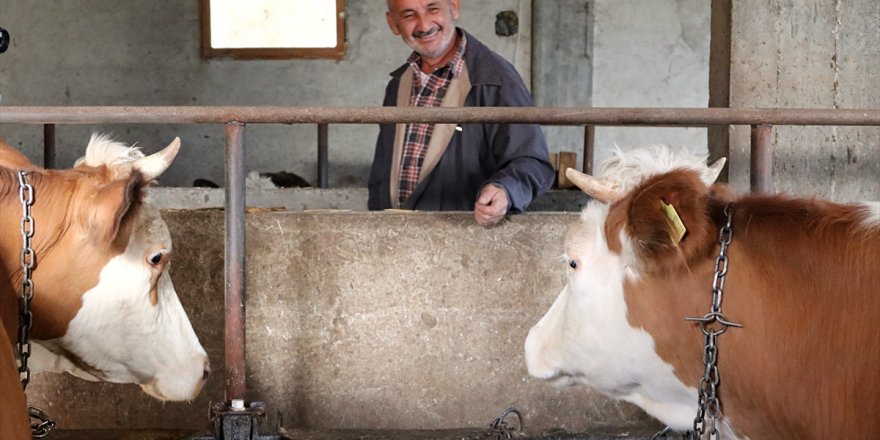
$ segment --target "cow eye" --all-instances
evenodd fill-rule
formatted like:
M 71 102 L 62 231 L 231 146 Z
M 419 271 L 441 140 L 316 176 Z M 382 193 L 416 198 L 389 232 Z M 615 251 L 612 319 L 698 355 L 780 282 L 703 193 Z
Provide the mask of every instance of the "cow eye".
M 151 265 L 155 266 L 161 263 L 162 261 L 163 254 L 162 252 L 158 252 L 148 257 L 148 261 Z
M 577 269 L 577 263 L 574 259 L 570 259 L 569 262 L 569 266 L 573 269 Z

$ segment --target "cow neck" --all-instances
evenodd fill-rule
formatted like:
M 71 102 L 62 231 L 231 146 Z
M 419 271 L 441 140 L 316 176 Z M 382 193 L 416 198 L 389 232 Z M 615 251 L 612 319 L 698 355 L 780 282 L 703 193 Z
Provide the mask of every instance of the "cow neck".
M 28 177 L 35 193 L 31 214 L 37 227 L 32 242 L 36 264 L 33 275 L 35 290 L 31 310 L 35 318 L 31 335 L 33 339 L 48 340 L 63 336 L 67 331 L 67 327 L 82 305 L 82 294 L 97 284 L 99 271 L 112 256 L 89 251 L 89 246 L 84 246 L 75 225 L 77 219 L 73 218 L 75 199 L 79 179 L 70 179 L 65 171 L 42 170 L 29 173 Z M 0 257 L 4 272 L 1 305 L 15 304 L 13 311 L 18 310 L 19 288 L 22 280 L 20 227 L 21 211 L 16 173 L 6 168 L 0 168 L 0 206 L 4 212 L 18 213 L 10 216 L 0 216 L 0 228 L 5 236 L 16 237 L 10 240 L 3 239 L 0 245 Z M 70 265 L 73 258 L 77 261 L 77 265 L 89 269 L 78 271 L 74 277 L 62 277 L 52 271 L 40 270 L 40 266 Z M 17 324 L 17 318 L 4 314 L 3 321 L 11 338 L 18 333 L 15 325 L 11 325 L 10 320 Z
M 37 255 L 37 268 L 34 275 L 38 291 L 33 304 L 34 315 L 41 317 L 35 324 L 34 339 L 49 340 L 66 335 L 68 325 L 81 307 L 83 294 L 97 284 L 99 272 L 107 263 L 110 257 L 100 258 L 84 240 L 76 213 L 82 210 L 78 203 L 79 186 L 83 184 L 81 179 L 71 179 L 66 172 L 46 171 L 34 185 L 39 195 L 36 200 L 33 215 L 39 229 L 34 240 L 34 249 Z M 71 264 L 71 260 L 76 260 L 76 266 L 89 269 L 76 271 L 74 276 L 61 276 L 61 271 L 40 270 L 40 266 L 45 268 Z
M 14 171 L 0 166 L 0 211 L 11 215 L 0 215 L 0 232 L 4 238 L 0 242 L 0 317 L 10 346 L 15 343 L 14 338 L 17 333 L 18 318 L 16 312 L 19 308 L 18 300 L 21 277 L 21 267 L 20 258 L 21 246 L 19 226 L 21 208 L 18 196 L 18 182 Z

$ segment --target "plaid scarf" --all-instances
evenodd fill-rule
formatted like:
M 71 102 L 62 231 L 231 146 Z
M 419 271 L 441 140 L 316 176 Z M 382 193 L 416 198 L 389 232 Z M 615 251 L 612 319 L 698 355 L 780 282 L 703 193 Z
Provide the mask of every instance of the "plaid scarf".
M 463 55 L 466 47 L 466 38 L 463 33 L 459 33 L 460 40 L 455 55 L 446 65 L 437 69 L 429 75 L 423 75 L 420 70 L 421 56 L 415 52 L 410 55 L 408 62 L 413 70 L 414 78 L 410 102 L 410 107 L 427 107 L 440 106 L 446 93 L 452 78 L 459 75 L 464 65 Z M 433 131 L 434 125 L 425 123 L 407 124 L 405 134 L 399 174 L 398 199 L 401 206 L 408 199 L 418 182 L 420 172 Z

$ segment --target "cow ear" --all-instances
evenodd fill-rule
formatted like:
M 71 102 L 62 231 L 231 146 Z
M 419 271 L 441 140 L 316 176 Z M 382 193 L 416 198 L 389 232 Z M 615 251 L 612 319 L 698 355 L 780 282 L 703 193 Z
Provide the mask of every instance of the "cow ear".
M 94 195 L 94 202 L 90 208 L 86 225 L 91 236 L 100 243 L 109 245 L 117 241 L 129 218 L 140 207 L 142 196 L 142 190 L 146 183 L 141 173 L 135 172 L 126 178 L 112 181 L 100 187 Z
M 626 235 L 630 242 L 628 247 L 633 254 L 629 259 L 642 269 L 650 271 L 668 270 L 688 262 L 696 256 L 703 254 L 712 243 L 711 220 L 708 213 L 708 205 L 707 188 L 699 174 L 693 171 L 678 170 L 652 177 L 645 181 L 630 194 L 626 222 Z

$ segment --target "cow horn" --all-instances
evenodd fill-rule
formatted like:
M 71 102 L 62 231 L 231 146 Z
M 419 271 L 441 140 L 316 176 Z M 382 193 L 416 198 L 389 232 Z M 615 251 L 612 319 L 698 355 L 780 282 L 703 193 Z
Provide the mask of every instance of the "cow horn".
M 618 180 L 608 177 L 604 177 L 598 178 L 581 172 L 573 168 L 568 168 L 565 173 L 567 178 L 577 186 L 585 193 L 595 199 L 607 203 L 613 202 L 619 200 L 623 195 L 622 186 Z
M 710 185 L 714 183 L 717 179 L 721 172 L 726 162 L 726 158 L 722 157 L 709 166 L 704 181 L 706 185 Z
M 180 140 L 177 136 L 170 144 L 160 151 L 146 157 L 139 159 L 134 163 L 133 167 L 142 173 L 147 181 L 153 180 L 160 176 L 172 163 L 179 151 L 180 145 Z

